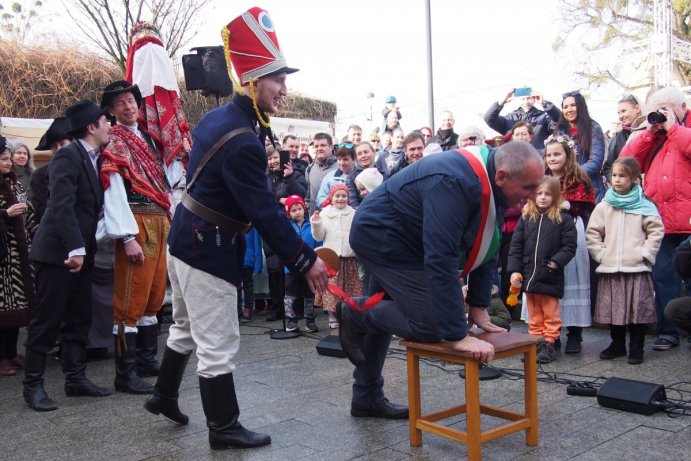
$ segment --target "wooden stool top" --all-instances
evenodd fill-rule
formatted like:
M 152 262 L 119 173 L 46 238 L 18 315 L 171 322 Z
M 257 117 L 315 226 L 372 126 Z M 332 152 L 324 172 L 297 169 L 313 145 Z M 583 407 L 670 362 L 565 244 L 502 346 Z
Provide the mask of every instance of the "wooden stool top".
M 526 334 L 509 332 L 489 333 L 479 329 L 472 329 L 469 334 L 477 338 L 488 342 L 494 346 L 495 353 L 497 353 L 533 344 L 542 340 L 543 337 Z M 419 350 L 472 358 L 472 354 L 454 350 L 451 342 L 428 343 L 405 340 L 401 340 L 399 344 L 408 348 Z

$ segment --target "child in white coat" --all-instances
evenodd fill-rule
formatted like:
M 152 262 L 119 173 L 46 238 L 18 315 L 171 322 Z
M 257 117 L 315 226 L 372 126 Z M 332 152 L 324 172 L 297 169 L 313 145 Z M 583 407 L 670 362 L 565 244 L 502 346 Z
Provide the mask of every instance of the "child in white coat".
M 348 195 L 348 187 L 344 184 L 336 184 L 330 190 L 327 198 L 324 202 L 322 212 L 316 211 L 310 219 L 313 238 L 317 240 L 323 240 L 323 247 L 333 249 L 339 257 L 339 267 L 332 269 L 337 270 L 337 275 L 329 279 L 329 284 L 338 286 L 348 295 L 352 297 L 362 295 L 362 293 L 355 254 L 349 243 L 349 236 L 355 210 L 349 206 Z M 326 291 L 322 296 L 321 304 L 329 316 L 329 328 L 338 328 L 338 323 L 336 315 L 336 304 L 339 300 L 332 294 Z M 315 304 L 319 304 L 319 294 L 315 299 Z
M 664 227 L 655 205 L 643 195 L 639 182 L 641 171 L 637 160 L 631 157 L 624 157 L 614 161 L 611 172 L 611 187 L 593 211 L 586 232 L 588 248 L 592 257 L 599 265 L 595 271 L 600 273 L 594 321 L 610 325 L 611 344 L 600 353 L 600 358 L 606 360 L 627 355 L 626 343 L 626 330 L 628 325 L 630 339 L 628 354 L 628 364 L 639 364 L 643 362 L 644 335 L 648 324 L 656 321 L 654 291 L 651 270 L 664 235 Z

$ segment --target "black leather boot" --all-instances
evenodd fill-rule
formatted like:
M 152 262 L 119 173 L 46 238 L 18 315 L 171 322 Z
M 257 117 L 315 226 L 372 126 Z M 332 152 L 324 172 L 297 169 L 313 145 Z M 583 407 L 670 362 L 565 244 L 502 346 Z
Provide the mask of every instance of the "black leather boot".
M 647 324 L 629 324 L 629 333 L 630 337 L 629 348 L 628 363 L 636 365 L 643 363 L 645 334 L 647 329 Z
M 600 359 L 609 360 L 618 357 L 626 356 L 627 353 L 626 348 L 626 325 L 612 325 L 610 327 L 610 334 L 612 341 L 608 347 L 600 353 Z
M 182 413 L 179 408 L 178 403 L 179 388 L 191 353 L 181 354 L 168 347 L 165 347 L 157 381 L 154 387 L 154 391 L 153 396 L 149 397 L 144 404 L 144 408 L 155 415 L 161 414 L 171 421 L 180 425 L 184 425 L 188 424 L 189 420 L 188 416 Z
M 119 340 L 118 335 L 114 335 L 115 345 L 115 354 L 116 376 L 114 382 L 114 386 L 117 391 L 134 394 L 152 394 L 154 390 L 153 385 L 140 378 L 136 370 L 136 337 L 137 333 L 124 333 L 125 341 L 118 344 Z
M 63 372 L 65 375 L 65 383 L 64 387 L 65 393 L 68 397 L 88 396 L 95 397 L 101 397 L 111 395 L 111 390 L 97 386 L 86 377 L 86 350 L 83 344 L 72 342 L 62 342 L 62 353 L 61 357 Z
M 136 365 L 138 376 L 143 377 L 158 376 L 160 368 L 160 363 L 156 360 L 158 337 L 158 325 L 138 326 L 138 332 L 136 336 Z
M 26 403 L 31 409 L 42 412 L 55 410 L 58 408 L 54 401 L 47 396 L 43 384 L 44 383 L 43 376 L 45 371 L 46 359 L 46 354 L 35 353 L 27 348 L 25 358 L 25 376 L 23 382 L 23 396 Z
M 582 335 L 583 327 L 573 327 L 569 326 L 571 327 L 567 327 L 567 343 L 565 347 L 564 352 L 568 354 L 580 353 L 582 349 Z
M 272 439 L 269 435 L 257 433 L 246 429 L 239 422 L 239 409 L 234 386 L 233 375 L 231 373 L 211 378 L 199 377 L 200 392 L 204 411 L 207 419 L 207 425 L 209 429 L 209 444 L 212 449 L 219 450 L 235 447 L 242 448 L 250 448 L 270 444 Z

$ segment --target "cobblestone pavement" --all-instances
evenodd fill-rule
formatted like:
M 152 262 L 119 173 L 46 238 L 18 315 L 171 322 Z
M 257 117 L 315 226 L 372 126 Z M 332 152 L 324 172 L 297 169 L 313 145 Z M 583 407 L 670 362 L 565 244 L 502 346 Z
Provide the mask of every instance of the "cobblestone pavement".
M 161 417 L 151 415 L 142 408 L 145 397 L 117 393 L 105 398 L 67 398 L 62 390 L 63 378 L 58 360 L 49 359 L 45 387 L 60 409 L 45 414 L 30 411 L 21 400 L 21 375 L 0 378 L 0 420 L 2 424 L 0 460 L 207 460 L 226 459 L 251 460 L 458 460 L 466 458 L 466 447 L 441 437 L 424 434 L 421 448 L 410 448 L 407 422 L 352 418 L 349 413 L 352 366 L 347 360 L 317 355 L 315 345 L 327 329 L 326 316 L 319 316 L 320 333 L 291 340 L 272 340 L 266 333 L 269 326 L 278 327 L 280 322 L 268 323 L 261 316 L 242 328 L 242 341 L 235 378 L 241 410 L 241 422 L 248 428 L 271 434 L 273 444 L 257 449 L 214 452 L 209 449 L 193 357 L 188 366 L 180 393 L 180 406 L 190 417 L 190 425 L 178 427 Z M 600 407 L 595 398 L 568 396 L 564 384 L 539 383 L 540 444 L 536 447 L 525 446 L 523 432 L 483 444 L 483 460 L 686 460 L 691 450 L 691 416 L 672 418 L 663 413 L 645 416 Z M 668 385 L 691 380 L 691 346 L 684 340 L 681 346 L 665 352 L 651 351 L 652 337 L 647 336 L 645 362 L 638 366 L 628 365 L 625 358 L 602 362 L 597 355 L 610 343 L 607 330 L 587 329 L 584 334 L 584 349 L 580 355 L 561 355 L 542 370 L 568 378 L 564 373 L 598 377 L 620 377 Z M 457 374 L 458 366 L 422 363 L 423 412 L 463 401 L 464 384 Z M 504 378 L 481 383 L 482 402 L 490 405 L 521 409 L 524 382 Z M 395 340 L 385 367 L 386 393 L 391 402 L 405 403 L 407 399 L 406 366 L 401 349 Z M 89 362 L 88 375 L 99 385 L 112 387 L 113 371 L 112 351 L 106 359 Z M 497 366 L 518 370 L 522 364 L 515 358 L 495 362 Z M 523 322 L 514 322 L 514 331 L 526 331 Z M 460 416 L 449 423 L 462 428 L 464 422 Z M 159 336 L 161 352 L 168 333 Z M 497 424 L 489 416 L 482 425 Z

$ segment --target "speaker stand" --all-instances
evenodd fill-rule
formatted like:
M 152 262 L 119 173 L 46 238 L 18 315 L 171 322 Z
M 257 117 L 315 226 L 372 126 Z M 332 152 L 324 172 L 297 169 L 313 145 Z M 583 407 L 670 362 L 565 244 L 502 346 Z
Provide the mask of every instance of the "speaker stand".
M 501 377 L 501 372 L 500 372 L 494 368 L 488 367 L 484 364 L 480 364 L 479 373 L 479 379 L 480 381 L 497 379 Z M 459 371 L 459 376 L 465 379 L 465 369 Z
M 299 337 L 300 333 L 298 331 L 290 332 L 286 331 L 286 317 L 284 312 L 282 319 L 283 326 L 283 330 L 272 331 L 270 334 L 271 339 L 279 340 L 292 339 Z

